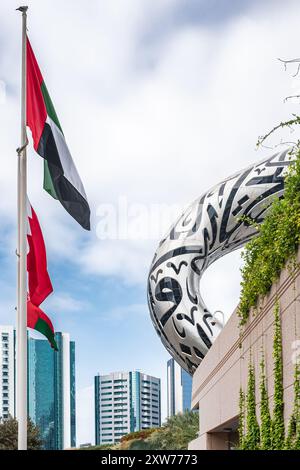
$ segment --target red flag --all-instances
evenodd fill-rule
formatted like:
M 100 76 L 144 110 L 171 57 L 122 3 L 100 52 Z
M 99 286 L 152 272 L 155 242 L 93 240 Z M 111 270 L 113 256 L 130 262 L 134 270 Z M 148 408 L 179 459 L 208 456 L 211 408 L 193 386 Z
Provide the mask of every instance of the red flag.
M 29 250 L 27 256 L 27 267 L 29 282 L 29 294 L 31 302 L 38 307 L 53 290 L 52 284 L 47 271 L 47 261 L 45 245 L 38 219 L 28 199 L 27 200 L 27 208 L 28 222 L 27 237 Z
M 58 348 L 55 339 L 55 335 L 53 326 L 51 321 L 48 317 L 40 308 L 36 306 L 29 300 L 27 302 L 27 327 L 34 329 L 39 332 L 46 336 L 50 344 L 53 349 L 58 350 Z

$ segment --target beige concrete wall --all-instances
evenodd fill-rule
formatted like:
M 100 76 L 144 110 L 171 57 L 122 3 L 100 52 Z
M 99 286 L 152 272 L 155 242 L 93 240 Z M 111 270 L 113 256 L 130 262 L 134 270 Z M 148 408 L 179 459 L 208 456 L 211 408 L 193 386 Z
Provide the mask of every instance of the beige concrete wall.
M 299 339 L 300 325 L 300 279 L 299 270 L 292 277 L 287 269 L 283 270 L 277 283 L 273 285 L 270 294 L 260 300 L 257 312 L 251 312 L 249 320 L 244 328 L 242 346 L 240 348 L 239 327 L 239 319 L 234 311 L 221 333 L 196 371 L 193 378 L 192 407 L 199 408 L 200 422 L 199 437 L 189 445 L 191 449 L 204 449 L 221 448 L 227 436 L 219 436 L 220 430 L 237 422 L 239 411 L 239 391 L 241 384 L 245 391 L 247 382 L 248 366 L 251 351 L 257 379 L 256 384 L 257 407 L 259 403 L 259 382 L 261 353 L 262 347 L 265 352 L 266 372 L 271 410 L 273 403 L 273 391 L 274 387 L 272 350 L 273 344 L 274 308 L 276 298 L 279 299 L 282 328 L 283 356 L 283 380 L 285 404 L 284 413 L 286 424 L 291 413 L 293 397 L 293 383 L 294 365 L 292 359 L 293 351 L 292 347 L 296 339 Z M 212 435 L 214 431 L 214 441 L 212 445 Z

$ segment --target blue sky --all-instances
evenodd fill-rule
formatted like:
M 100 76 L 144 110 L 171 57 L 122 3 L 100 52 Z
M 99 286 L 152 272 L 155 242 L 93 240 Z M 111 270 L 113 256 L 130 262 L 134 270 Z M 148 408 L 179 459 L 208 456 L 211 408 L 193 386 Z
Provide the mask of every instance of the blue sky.
M 29 0 L 29 35 L 72 154 L 86 188 L 93 214 L 92 233 L 85 233 L 68 215 L 59 204 L 42 191 L 42 160 L 30 149 L 28 157 L 28 178 L 29 196 L 43 228 L 54 292 L 44 304 L 44 309 L 52 318 L 57 330 L 68 331 L 76 342 L 77 378 L 78 443 L 93 440 L 93 375 L 117 370 L 139 369 L 162 378 L 163 417 L 166 411 L 166 363 L 168 356 L 152 327 L 146 303 L 146 285 L 147 271 L 158 242 L 179 210 L 219 180 L 273 151 L 265 149 L 255 152 L 256 138 L 296 110 L 294 102 L 283 104 L 283 98 L 300 89 L 299 79 L 286 72 L 276 58 L 299 57 L 298 21 L 300 9 L 297 1 L 261 0 L 108 0 L 72 1 Z M 14 10 L 18 3 L 6 0 L 0 4 L 0 134 L 1 141 L 0 206 L 0 323 L 14 323 L 15 285 L 16 149 L 19 139 L 20 18 Z M 203 294 L 210 309 L 223 309 L 228 317 L 238 300 L 240 255 L 236 253 L 219 262 L 204 275 Z M 130 209 L 129 224 L 133 232 L 138 212 L 147 219 L 139 240 L 124 237 L 120 240 L 100 240 L 97 235 L 104 203 L 110 204 L 118 214 L 120 198 L 125 198 Z M 154 230 L 147 217 L 151 208 L 161 224 Z

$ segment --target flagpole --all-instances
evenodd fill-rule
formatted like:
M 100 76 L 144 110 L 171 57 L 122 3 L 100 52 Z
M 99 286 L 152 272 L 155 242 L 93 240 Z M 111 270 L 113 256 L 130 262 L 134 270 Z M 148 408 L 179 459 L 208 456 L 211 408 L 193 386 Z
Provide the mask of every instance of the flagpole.
M 22 12 L 22 67 L 21 90 L 21 147 L 17 149 L 18 157 L 18 246 L 17 254 L 18 258 L 17 312 L 17 349 L 16 366 L 17 370 L 16 383 L 16 414 L 18 422 L 18 450 L 27 450 L 27 267 L 26 263 L 27 255 L 27 213 L 26 209 L 27 191 L 27 166 L 26 162 L 27 158 L 26 153 L 27 140 L 26 127 L 26 40 L 27 6 L 22 6 L 17 9 Z

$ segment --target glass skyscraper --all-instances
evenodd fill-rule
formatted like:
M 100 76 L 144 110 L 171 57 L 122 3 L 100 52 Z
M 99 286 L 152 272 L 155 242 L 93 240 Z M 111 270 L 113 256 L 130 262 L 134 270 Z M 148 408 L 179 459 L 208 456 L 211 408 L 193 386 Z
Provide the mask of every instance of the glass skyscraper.
M 159 427 L 161 424 L 161 402 L 160 379 L 144 374 L 138 371 L 131 371 L 129 372 L 117 372 L 106 375 L 96 375 L 95 380 L 95 441 L 97 445 L 119 442 L 122 436 L 131 432 L 154 427 Z
M 39 428 L 45 449 L 62 449 L 76 446 L 76 421 L 75 390 L 75 343 L 70 340 L 69 334 L 57 332 L 55 336 L 59 351 L 55 352 L 50 346 L 47 340 L 28 337 L 28 413 L 32 420 Z M 10 325 L 6 326 L 0 325 L 0 373 L 1 377 L 0 390 L 0 418 L 6 419 L 16 414 L 15 400 L 16 374 L 16 344 L 14 327 Z
M 167 363 L 167 407 L 168 417 L 172 416 L 178 413 L 183 412 L 191 409 L 192 381 L 192 377 L 185 371 L 181 367 L 172 357 Z
M 44 448 L 57 450 L 71 447 L 76 445 L 75 396 L 75 343 L 69 339 L 69 334 L 57 332 L 55 336 L 59 351 L 54 351 L 46 340 L 29 338 L 28 343 L 28 409 L 29 415 L 34 423 L 39 427 L 44 444 Z

